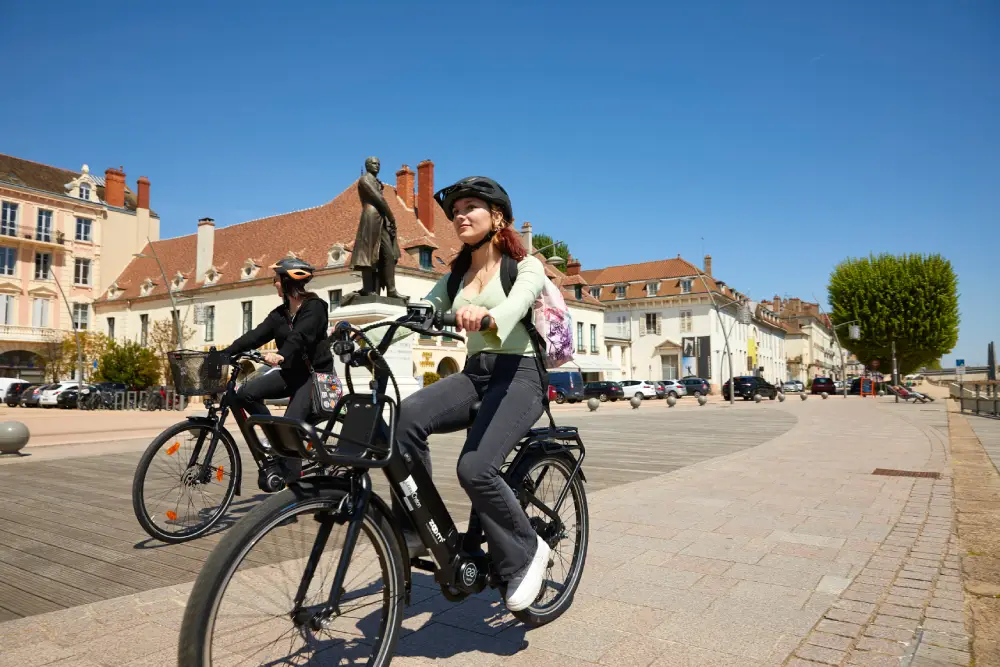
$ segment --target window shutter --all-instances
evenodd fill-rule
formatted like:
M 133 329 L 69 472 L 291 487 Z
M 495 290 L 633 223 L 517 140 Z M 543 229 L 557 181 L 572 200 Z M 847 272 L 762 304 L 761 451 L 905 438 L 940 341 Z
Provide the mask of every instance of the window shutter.
M 661 335 L 661 318 L 658 317 L 658 315 L 654 315 L 655 319 L 655 331 L 656 335 Z
M 646 327 L 646 317 L 644 313 L 640 318 L 639 327 L 639 332 L 640 336 L 644 336 L 647 332 Z

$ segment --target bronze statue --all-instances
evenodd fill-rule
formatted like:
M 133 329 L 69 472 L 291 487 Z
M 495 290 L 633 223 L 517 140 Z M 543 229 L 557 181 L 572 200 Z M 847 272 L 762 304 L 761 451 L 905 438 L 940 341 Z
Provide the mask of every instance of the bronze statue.
M 380 167 L 380 160 L 375 156 L 365 159 L 366 173 L 358 180 L 358 192 L 363 207 L 352 253 L 352 269 L 361 269 L 363 285 L 361 291 L 357 292 L 358 296 L 378 295 L 384 287 L 388 298 L 406 299 L 395 290 L 395 266 L 400 256 L 394 216 L 382 194 L 384 185 L 377 177 Z

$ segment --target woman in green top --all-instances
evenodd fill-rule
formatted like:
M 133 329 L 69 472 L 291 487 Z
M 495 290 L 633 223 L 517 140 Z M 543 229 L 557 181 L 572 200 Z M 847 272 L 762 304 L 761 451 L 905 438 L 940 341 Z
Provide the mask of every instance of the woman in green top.
M 505 190 L 492 179 L 471 176 L 435 194 L 464 246 L 451 265 L 451 273 L 462 276 L 454 301 L 448 296 L 448 275 L 440 279 L 426 298 L 438 312 L 454 311 L 459 328 L 467 333 L 468 357 L 464 369 L 414 393 L 402 402 L 397 433 L 400 451 L 419 457 L 430 471 L 431 464 L 427 439 L 431 433 L 470 430 L 457 464 L 457 476 L 479 517 L 499 576 L 507 580 L 506 606 L 513 611 L 525 609 L 537 598 L 549 559 L 549 546 L 538 537 L 509 486 L 498 471 L 514 446 L 542 415 L 544 393 L 532 343 L 522 321 L 543 289 L 544 269 L 540 260 L 528 254 L 513 226 L 512 206 Z M 518 261 L 518 273 L 508 295 L 504 293 L 499 273 L 504 253 Z M 424 549 L 412 526 L 406 536 L 413 556 Z M 492 320 L 488 329 L 480 330 L 481 321 L 488 314 Z M 478 414 L 473 414 L 472 405 L 481 401 Z

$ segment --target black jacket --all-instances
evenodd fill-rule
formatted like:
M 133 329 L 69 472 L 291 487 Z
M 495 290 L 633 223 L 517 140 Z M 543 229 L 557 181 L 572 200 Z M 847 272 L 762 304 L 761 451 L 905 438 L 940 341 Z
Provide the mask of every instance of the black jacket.
M 326 302 L 319 298 L 307 298 L 301 305 L 289 327 L 289 315 L 283 303 L 270 312 L 262 323 L 233 342 L 224 352 L 229 354 L 256 349 L 272 340 L 276 343 L 278 353 L 284 358 L 281 369 L 297 373 L 308 373 L 309 369 L 303 358 L 303 351 L 308 357 L 314 371 L 330 373 L 333 369 L 333 362 L 328 335 L 328 307 Z

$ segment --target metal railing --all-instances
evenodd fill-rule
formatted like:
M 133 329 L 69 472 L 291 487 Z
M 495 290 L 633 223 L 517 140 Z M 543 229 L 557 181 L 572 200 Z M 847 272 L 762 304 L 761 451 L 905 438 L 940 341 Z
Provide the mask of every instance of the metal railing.
M 964 383 L 957 385 L 958 398 L 960 405 L 960 412 L 964 414 L 967 411 L 975 415 L 995 417 L 1000 417 L 1000 383 L 993 381 L 982 381 L 984 382 Z M 952 385 L 951 393 L 954 398 L 954 390 L 956 385 Z
M 626 322 L 622 323 L 604 323 L 604 337 L 607 338 L 631 340 L 631 329 L 630 322 Z
M 68 332 L 61 329 L 46 327 L 39 327 L 16 325 L 2 324 L 0 327 L 0 339 L 9 340 L 47 341 L 56 339 Z

